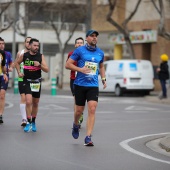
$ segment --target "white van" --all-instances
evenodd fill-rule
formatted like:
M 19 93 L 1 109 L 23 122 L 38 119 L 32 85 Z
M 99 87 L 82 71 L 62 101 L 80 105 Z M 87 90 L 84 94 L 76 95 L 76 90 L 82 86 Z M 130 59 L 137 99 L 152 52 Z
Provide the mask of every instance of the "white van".
M 113 92 L 117 95 L 115 96 L 120 96 L 126 91 L 143 91 L 145 95 L 146 94 L 149 94 L 154 88 L 153 78 L 154 78 L 153 68 L 151 62 L 147 60 L 110 60 L 104 62 L 105 70 L 106 77 L 107 87 L 106 89 L 103 89 L 103 87 L 100 75 L 99 76 L 99 92 Z

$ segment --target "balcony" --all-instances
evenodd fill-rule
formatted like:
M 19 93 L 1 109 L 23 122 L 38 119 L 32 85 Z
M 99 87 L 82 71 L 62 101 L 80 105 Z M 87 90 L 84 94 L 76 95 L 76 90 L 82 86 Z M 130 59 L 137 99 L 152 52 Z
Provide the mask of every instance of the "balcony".
M 29 27 L 29 29 L 52 29 L 50 25 L 51 24 L 46 23 L 42 21 L 31 21 Z M 74 25 L 73 23 L 64 23 L 63 26 L 62 30 L 66 30 L 67 31 L 72 30 L 72 29 Z M 81 23 L 79 23 L 77 28 L 76 31 L 85 31 L 86 29 L 86 28 L 85 24 Z M 57 27 L 61 27 L 61 24 L 63 23 L 58 22 L 54 22 L 54 23 Z
M 83 0 L 64 0 L 66 1 L 60 0 L 46 0 L 46 2 L 50 3 L 54 3 L 58 2 L 58 3 L 73 4 L 82 4 L 82 5 L 86 4 L 86 0 L 81 1 Z M 12 2 L 12 0 L 0 0 L 0 3 L 5 3 Z M 16 0 L 16 2 L 28 2 L 28 0 Z M 40 2 L 40 3 L 44 1 L 42 0 L 32 0 L 32 2 Z

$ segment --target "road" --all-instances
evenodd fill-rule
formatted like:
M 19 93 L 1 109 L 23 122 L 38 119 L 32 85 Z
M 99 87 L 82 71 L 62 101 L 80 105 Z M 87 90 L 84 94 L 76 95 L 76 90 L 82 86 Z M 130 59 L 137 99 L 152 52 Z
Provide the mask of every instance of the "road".
M 76 140 L 72 138 L 71 134 L 73 119 L 73 99 L 70 92 L 59 93 L 55 96 L 51 96 L 47 91 L 42 93 L 37 120 L 37 132 L 24 133 L 20 125 L 21 121 L 21 117 L 19 113 L 19 95 L 14 94 L 9 90 L 6 97 L 7 101 L 4 117 L 4 124 L 0 125 L 0 170 L 48 170 L 118 170 L 170 170 L 170 155 L 166 154 L 164 155 L 152 150 L 145 145 L 149 143 L 148 142 L 164 136 L 169 132 L 169 127 L 170 117 L 169 112 L 170 106 L 156 103 L 151 103 L 138 96 L 131 97 L 127 96 L 123 97 L 115 97 L 111 95 L 100 95 L 96 116 L 96 121 L 94 131 L 92 135 L 92 139 L 94 143 L 94 147 L 84 147 L 85 129 L 85 120 L 80 131 L 80 137 Z M 84 120 L 87 116 L 87 108 L 84 114 Z

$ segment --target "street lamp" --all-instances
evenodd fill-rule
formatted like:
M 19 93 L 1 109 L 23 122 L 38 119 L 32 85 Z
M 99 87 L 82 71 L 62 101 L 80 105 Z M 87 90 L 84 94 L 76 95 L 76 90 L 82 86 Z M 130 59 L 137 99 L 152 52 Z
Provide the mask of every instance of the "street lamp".
M 16 50 L 16 34 L 15 36 L 16 30 L 15 31 L 16 23 L 16 0 L 13 0 L 13 15 L 14 13 L 13 17 L 14 15 L 13 22 L 13 37 L 12 48 L 12 52 L 13 60 L 15 60 Z M 15 71 L 13 71 L 13 75 L 12 79 L 14 80 L 15 76 Z

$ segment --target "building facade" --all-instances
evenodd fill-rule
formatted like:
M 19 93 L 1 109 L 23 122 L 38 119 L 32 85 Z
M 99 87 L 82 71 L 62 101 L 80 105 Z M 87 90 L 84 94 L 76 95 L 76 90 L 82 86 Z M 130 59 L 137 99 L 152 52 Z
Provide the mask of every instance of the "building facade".
M 18 29 L 15 34 L 16 51 L 22 49 L 25 36 L 30 36 L 39 39 L 41 44 L 41 48 L 40 51 L 45 55 L 47 62 L 50 67 L 49 75 L 43 74 L 44 79 L 49 80 L 54 77 L 60 72 L 61 67 L 65 68 L 61 61 L 63 60 L 60 54 L 60 42 L 59 42 L 55 31 L 50 24 L 51 19 L 58 30 L 62 27 L 60 34 L 60 38 L 62 47 L 66 41 L 75 22 L 78 22 L 78 26 L 75 31 L 72 37 L 68 42 L 68 44 L 64 54 L 64 60 L 66 60 L 68 52 L 74 49 L 74 40 L 78 37 L 85 37 L 86 30 L 91 28 L 99 31 L 100 35 L 98 39 L 98 45 L 105 53 L 106 59 L 130 58 L 124 39 L 124 38 L 117 29 L 106 20 L 106 17 L 109 11 L 108 0 L 47 0 L 16 0 L 16 13 L 14 16 L 14 5 L 12 0 L 1 0 L 0 5 L 1 18 L 0 25 L 1 29 L 7 27 L 16 14 L 16 23 L 15 27 Z M 156 10 L 151 1 L 141 1 L 137 11 L 128 24 L 128 29 L 130 32 L 131 41 L 133 45 L 135 56 L 138 59 L 144 59 L 149 60 L 152 62 L 154 70 L 160 65 L 160 55 L 164 53 L 168 54 L 170 57 L 170 41 L 158 35 L 158 26 L 160 22 L 160 18 L 159 14 Z M 112 17 L 117 23 L 121 25 L 134 9 L 136 5 L 137 1 L 131 0 L 118 0 Z M 10 28 L 0 33 L 0 36 L 4 38 L 6 43 L 6 49 L 12 52 L 12 46 L 14 42 L 14 32 L 11 24 Z M 165 17 L 165 28 L 170 31 L 170 22 L 169 1 L 164 1 Z M 64 83 L 69 83 L 69 70 L 64 69 L 63 75 L 64 77 Z M 156 72 L 155 73 L 155 90 L 159 90 L 160 87 Z M 79 15 L 79 20 L 75 17 Z M 156 1 L 156 2 L 158 6 L 158 1 Z
M 156 72 L 156 69 L 159 65 L 161 61 L 159 56 L 164 53 L 170 56 L 170 40 L 166 40 L 166 39 L 158 35 L 158 26 L 160 22 L 160 16 L 151 1 L 141 1 L 137 11 L 128 24 L 128 30 L 130 31 L 131 41 L 133 45 L 135 56 L 138 59 L 144 59 L 149 60 L 153 63 L 154 73 L 155 90 L 160 90 L 160 86 Z M 112 48 L 114 48 L 114 51 L 122 45 L 122 53 L 121 58 L 130 58 L 127 53 L 123 37 L 122 36 L 113 25 L 106 21 L 106 17 L 108 13 L 109 9 L 108 0 L 93 0 L 92 25 L 92 27 L 100 32 L 110 46 L 112 43 Z M 122 23 L 130 14 L 134 9 L 136 5 L 137 1 L 129 0 L 120 0 L 122 1 L 117 1 L 117 5 L 112 17 L 118 24 L 122 24 Z M 164 5 L 165 22 L 165 26 L 166 30 L 170 30 L 170 1 L 163 1 Z M 113 59 L 116 59 L 115 53 L 113 51 Z M 156 1 L 157 6 L 159 1 Z
M 43 79 L 50 82 L 51 78 L 55 78 L 59 76 L 63 75 L 63 79 L 64 83 L 69 82 L 69 70 L 64 69 L 64 65 L 67 57 L 68 52 L 74 50 L 75 39 L 78 37 L 82 37 L 85 38 L 86 26 L 86 1 L 76 0 L 15 0 L 15 5 L 13 0 L 1 0 L 0 5 L 1 18 L 0 23 L 0 35 L 5 41 L 6 45 L 6 49 L 12 53 L 13 44 L 15 44 L 15 54 L 20 50 L 24 48 L 24 39 L 28 36 L 38 39 L 40 42 L 40 52 L 44 54 L 45 57 L 50 70 L 48 74 L 43 74 Z M 12 28 L 15 20 L 15 30 Z M 63 56 L 60 54 L 63 52 Z M 15 77 L 17 74 L 15 71 Z M 6 28 L 9 26 L 8 30 Z M 72 35 L 70 39 L 68 38 Z M 65 46 L 66 42 L 68 44 Z M 65 48 L 64 52 L 62 50 Z M 59 36 L 59 39 L 56 37 Z M 15 59 L 15 56 L 12 57 Z

